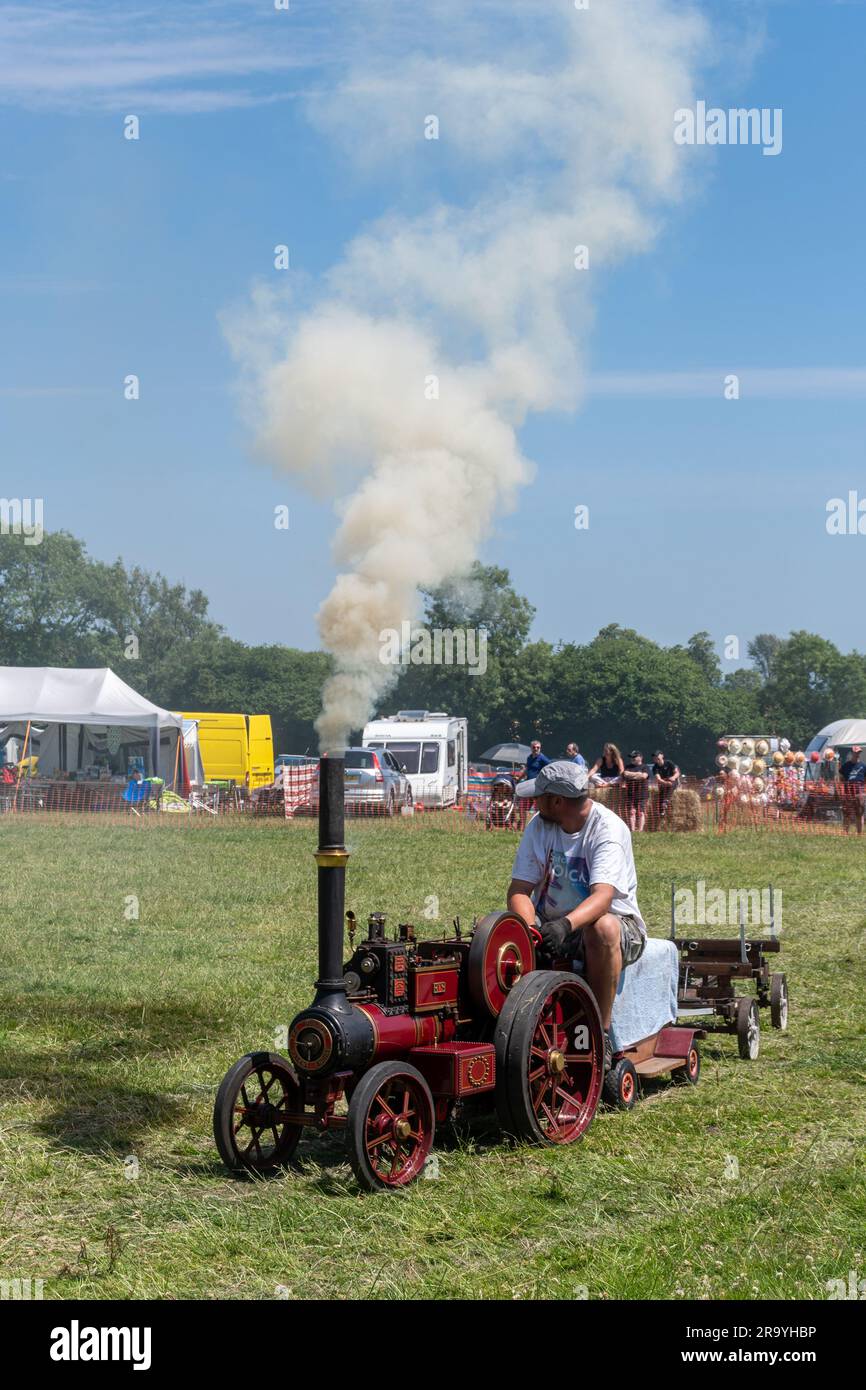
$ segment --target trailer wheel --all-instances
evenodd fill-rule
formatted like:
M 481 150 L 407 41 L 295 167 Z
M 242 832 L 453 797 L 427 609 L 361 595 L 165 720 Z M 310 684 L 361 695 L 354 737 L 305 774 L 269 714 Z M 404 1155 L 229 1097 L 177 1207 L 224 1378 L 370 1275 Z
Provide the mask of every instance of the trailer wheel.
M 679 1084 L 688 1085 L 697 1085 L 700 1075 L 701 1063 L 700 1054 L 697 1044 L 693 1042 L 690 1048 L 684 1065 L 675 1069 L 672 1074 L 672 1079 Z
M 755 999 L 744 997 L 738 1000 L 736 1022 L 739 1056 L 744 1059 L 751 1060 L 756 1059 L 759 1053 L 760 1045 L 760 1027 L 758 1005 Z
M 213 1113 L 213 1132 L 217 1148 L 225 1165 L 233 1171 L 271 1172 L 286 1164 L 295 1152 L 304 1124 L 292 1122 L 287 1116 L 302 1113 L 301 1089 L 295 1073 L 289 1062 L 275 1053 L 258 1052 L 248 1054 L 235 1063 L 226 1074 L 218 1090 Z
M 601 1094 L 603 1071 L 603 1030 L 597 1001 L 586 983 L 572 972 L 535 971 L 510 992 L 494 1030 L 497 1052 L 497 1108 L 503 1128 L 515 1136 L 541 1145 L 566 1144 L 578 1140 L 592 1121 Z
M 788 1012 L 789 1004 L 786 977 L 785 973 L 773 973 L 771 977 L 770 1001 L 771 1021 L 773 1027 L 785 1031 L 788 1025 Z
M 603 1080 L 603 1098 L 610 1105 L 627 1111 L 633 1108 L 638 1096 L 638 1086 L 637 1073 L 630 1060 L 623 1058 L 613 1066 Z
M 359 1184 L 367 1191 L 389 1190 L 405 1186 L 418 1177 L 432 1148 L 435 1132 L 434 1103 L 428 1084 L 420 1072 L 410 1064 L 398 1062 L 383 1062 L 375 1065 L 363 1075 L 353 1092 L 348 1111 L 347 1134 L 350 1162 Z

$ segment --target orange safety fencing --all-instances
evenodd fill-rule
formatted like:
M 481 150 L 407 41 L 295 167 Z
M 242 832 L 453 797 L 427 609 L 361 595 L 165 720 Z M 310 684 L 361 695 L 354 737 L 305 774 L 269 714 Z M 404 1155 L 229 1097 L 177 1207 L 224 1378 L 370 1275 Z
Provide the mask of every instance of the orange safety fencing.
M 106 780 L 54 780 L 25 775 L 16 783 L 0 783 L 0 816 L 93 815 L 138 825 L 238 823 L 241 819 L 267 819 L 307 825 L 318 814 L 318 771 L 315 762 L 283 767 L 273 785 L 252 789 L 229 783 L 207 784 L 182 796 L 154 778 L 137 785 Z M 662 797 L 651 781 L 644 795 L 621 783 L 591 788 L 591 795 L 619 815 L 635 833 L 664 831 L 724 833 L 731 830 L 841 835 L 863 829 L 866 798 L 840 783 L 814 781 L 758 796 L 719 777 L 686 778 L 672 794 Z M 490 779 L 473 775 L 468 791 L 450 806 L 432 805 L 410 794 L 396 795 L 393 786 L 367 789 L 346 785 L 346 817 L 366 820 L 399 818 L 403 825 L 431 823 L 444 828 L 479 830 L 519 836 L 532 813 L 533 805 L 506 795 L 504 801 L 491 794 Z

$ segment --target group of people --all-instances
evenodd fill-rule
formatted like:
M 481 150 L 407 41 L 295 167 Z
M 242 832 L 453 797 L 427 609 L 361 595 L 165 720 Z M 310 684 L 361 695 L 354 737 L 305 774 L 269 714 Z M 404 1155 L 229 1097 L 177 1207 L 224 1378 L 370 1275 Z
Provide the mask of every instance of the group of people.
M 611 787 L 617 785 L 622 786 L 625 816 L 632 831 L 644 831 L 646 823 L 646 811 L 651 783 L 658 789 L 658 819 L 663 820 L 667 815 L 673 793 L 681 782 L 680 768 L 660 750 L 656 750 L 651 763 L 645 763 L 643 752 L 633 749 L 626 764 L 616 744 L 605 743 L 601 756 L 589 768 L 575 741 L 567 744 L 564 761 L 586 768 L 588 786 Z M 525 780 L 532 780 L 552 760 L 544 754 L 540 740 L 533 740 L 524 773 Z

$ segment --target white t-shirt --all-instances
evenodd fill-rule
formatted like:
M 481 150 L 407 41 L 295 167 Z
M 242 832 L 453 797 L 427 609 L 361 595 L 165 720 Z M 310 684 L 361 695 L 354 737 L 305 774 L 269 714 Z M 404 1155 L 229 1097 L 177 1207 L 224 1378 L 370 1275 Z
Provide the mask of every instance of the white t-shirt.
M 532 899 L 541 920 L 555 920 L 573 910 L 587 897 L 593 884 L 606 882 L 616 889 L 610 910 L 621 916 L 632 914 L 645 934 L 646 930 L 637 902 L 637 879 L 629 829 L 619 816 L 600 803 L 594 802 L 583 829 L 576 833 L 568 833 L 536 814 L 526 827 L 516 853 L 512 874 L 513 878 L 534 885 Z

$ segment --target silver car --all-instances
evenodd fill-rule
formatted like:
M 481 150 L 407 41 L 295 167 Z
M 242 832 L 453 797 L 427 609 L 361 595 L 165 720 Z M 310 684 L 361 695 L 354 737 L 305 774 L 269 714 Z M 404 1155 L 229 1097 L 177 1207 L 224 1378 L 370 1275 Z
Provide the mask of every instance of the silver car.
M 412 789 L 405 771 L 390 752 L 384 748 L 346 748 L 344 758 L 345 807 L 347 811 L 364 811 L 367 807 L 388 817 L 405 808 L 410 811 L 413 806 Z

